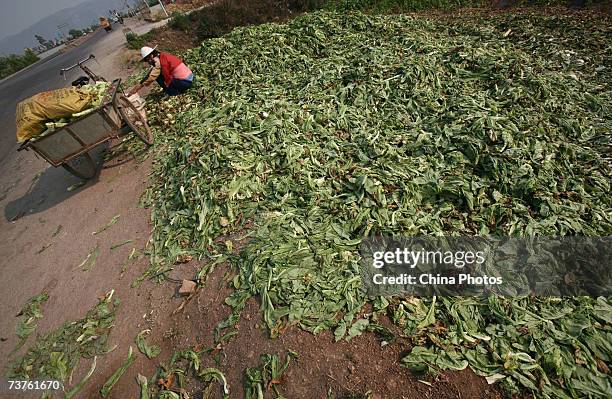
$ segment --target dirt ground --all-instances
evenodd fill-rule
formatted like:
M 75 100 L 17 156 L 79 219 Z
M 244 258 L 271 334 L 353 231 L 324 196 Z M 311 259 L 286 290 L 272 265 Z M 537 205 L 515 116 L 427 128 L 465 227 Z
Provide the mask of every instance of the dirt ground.
M 104 161 L 98 176 L 75 190 L 67 189 L 80 181 L 60 168 L 56 170 L 30 152 L 11 155 L 0 175 L 0 275 L 3 287 L 0 291 L 0 311 L 4 319 L 0 326 L 0 368 L 5 371 L 17 341 L 14 330 L 19 310 L 29 298 L 42 292 L 49 293 L 49 300 L 41 306 L 45 317 L 37 322 L 38 328 L 18 354 L 23 353 L 37 333 L 52 331 L 66 321 L 79 319 L 106 293 L 112 289 L 121 301 L 114 326 L 109 337 L 110 346 L 118 345 L 114 351 L 99 357 L 95 373 L 79 398 L 98 398 L 100 388 L 125 359 L 129 345 L 135 348 L 134 337 L 144 329 L 152 329 L 147 342 L 161 346 L 162 351 L 158 358 L 151 360 L 137 352 L 137 359 L 111 391 L 110 398 L 123 399 L 139 397 L 136 374 L 152 376 L 158 364 L 167 361 L 175 350 L 190 347 L 213 347 L 213 328 L 231 312 L 223 301 L 230 292 L 224 279 L 225 267 L 218 267 L 206 284 L 186 305 L 183 311 L 173 314 L 183 301 L 177 294 L 178 284 L 169 282 L 161 284 L 147 281 L 135 289 L 129 286 L 148 266 L 147 258 L 142 258 L 122 273 L 120 268 L 134 247 L 141 252 L 148 242 L 150 231 L 150 211 L 139 206 L 140 197 L 147 186 L 152 160 L 142 162 L 126 156 Z M 232 398 L 243 398 L 244 369 L 260 364 L 260 354 L 268 353 L 286 354 L 290 349 L 300 356 L 290 365 L 279 389 L 289 398 L 324 398 L 331 391 L 339 398 L 357 397 L 371 391 L 375 398 L 503 398 L 501 391 L 470 371 L 441 374 L 437 376 L 415 376 L 399 364 L 400 357 L 410 349 L 409 342 L 398 340 L 382 348 L 380 339 L 370 332 L 347 342 L 334 343 L 332 333 L 326 332 L 316 336 L 292 327 L 279 338 L 271 340 L 264 329 L 256 300 L 250 300 L 237 327 L 239 333 L 222 348 L 222 364 L 215 364 L 212 357 L 204 358 L 203 363 L 220 369 L 228 378 Z M 123 66 L 129 57 L 120 41 L 109 41 L 96 50 L 101 62 L 93 68 L 102 75 L 127 77 L 131 70 Z M 172 274 L 173 279 L 191 278 L 200 267 L 195 261 L 176 266 Z M 97 245 L 101 251 L 98 261 L 90 271 L 83 271 L 78 266 Z M 72 380 L 78 382 L 89 366 L 89 361 L 82 361 Z M 92 235 L 116 215 L 120 215 L 117 224 L 97 235 Z M 0 392 L 0 397 L 35 398 L 35 394 L 10 395 Z M 133 241 L 114 250 L 110 247 L 127 240 Z M 191 389 L 202 388 L 196 384 Z
M 267 331 L 263 328 L 258 304 L 255 299 L 250 299 L 236 328 L 239 334 L 221 347 L 221 364 L 214 363 L 213 354 L 202 358 L 203 366 L 216 367 L 225 373 L 231 389 L 231 398 L 244 398 L 244 373 L 247 367 L 255 367 L 261 364 L 260 355 L 265 353 L 281 355 L 283 360 L 289 351 L 298 353 L 298 358 L 291 363 L 281 382 L 280 391 L 288 398 L 326 398 L 329 391 L 339 398 L 360 397 L 370 390 L 378 398 L 503 398 L 497 387 L 487 385 L 486 381 L 467 370 L 459 373 L 446 373 L 436 376 L 414 376 L 407 369 L 400 366 L 399 360 L 410 347 L 408 343 L 400 340 L 381 348 L 381 341 L 376 335 L 368 333 L 358 337 L 349 342 L 343 341 L 335 343 L 331 332 L 314 335 L 294 327 L 289 328 L 279 338 L 270 339 Z M 231 313 L 223 301 L 232 292 L 225 284 L 227 268 L 219 267 L 210 276 L 205 287 L 192 299 L 188 302 L 183 311 L 168 319 L 166 313 L 174 310 L 181 302 L 151 295 L 153 313 L 148 327 L 159 332 L 164 331 L 165 338 L 152 341 L 164 348 L 164 353 L 170 353 L 173 348 L 214 348 L 212 330 Z M 197 266 L 191 262 L 173 273 L 172 278 L 192 276 Z M 191 391 L 192 397 L 198 398 L 196 391 Z M 135 376 L 136 368 L 130 371 Z

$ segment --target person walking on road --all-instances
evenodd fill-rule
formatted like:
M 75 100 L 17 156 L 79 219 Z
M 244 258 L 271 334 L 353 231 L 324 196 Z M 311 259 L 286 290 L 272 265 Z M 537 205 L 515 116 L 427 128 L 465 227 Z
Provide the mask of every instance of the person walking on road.
M 152 48 L 146 46 L 141 48 L 141 53 L 142 61 L 146 62 L 153 66 L 149 74 L 143 81 L 132 88 L 128 94 L 131 95 L 136 93 L 142 88 L 151 84 L 155 81 L 160 85 L 166 94 L 173 96 L 181 94 L 191 87 L 193 83 L 194 76 L 191 70 L 185 65 L 181 59 L 169 53 L 156 51 L 157 46 Z

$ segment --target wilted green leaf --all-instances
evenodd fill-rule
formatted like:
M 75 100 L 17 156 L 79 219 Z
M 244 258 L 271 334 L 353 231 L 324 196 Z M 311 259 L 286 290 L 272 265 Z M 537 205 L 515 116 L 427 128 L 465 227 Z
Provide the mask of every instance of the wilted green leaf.
M 161 348 L 155 345 L 149 346 L 145 340 L 145 336 L 149 335 L 151 331 L 147 329 L 142 331 L 137 335 L 135 339 L 137 346 L 141 353 L 145 354 L 149 359 L 155 358 L 161 352 Z
M 113 226 L 115 224 L 116 224 L 120 216 L 121 215 L 115 215 L 108 223 L 96 231 L 91 234 L 93 235 L 97 235 Z
M 114 386 L 121 377 L 125 372 L 130 365 L 135 361 L 136 357 L 133 353 L 132 347 L 130 345 L 127 358 L 124 362 L 107 381 L 101 389 L 100 393 L 102 397 L 107 397 Z
M 88 271 L 92 269 L 95 265 L 97 261 L 97 259 L 100 253 L 99 244 L 100 243 L 97 243 L 95 249 L 94 247 L 83 261 L 78 267 L 79 268 L 80 268 L 84 271 Z
M 87 373 L 81 380 L 81 381 L 67 391 L 65 395 L 65 399 L 69 399 L 75 396 L 87 383 L 91 377 L 96 367 L 97 358 L 95 355 L 91 366 L 89 371 Z

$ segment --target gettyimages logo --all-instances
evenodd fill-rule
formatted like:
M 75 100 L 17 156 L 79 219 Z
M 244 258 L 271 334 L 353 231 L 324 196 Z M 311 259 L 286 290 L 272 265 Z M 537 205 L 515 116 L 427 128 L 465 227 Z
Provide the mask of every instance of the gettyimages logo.
M 360 248 L 362 263 L 361 274 L 369 296 L 403 294 L 424 296 L 437 295 L 485 295 L 493 293 L 509 296 L 532 295 L 611 295 L 610 238 L 574 237 L 499 238 L 471 237 L 409 237 L 403 238 L 375 237 L 362 240 Z

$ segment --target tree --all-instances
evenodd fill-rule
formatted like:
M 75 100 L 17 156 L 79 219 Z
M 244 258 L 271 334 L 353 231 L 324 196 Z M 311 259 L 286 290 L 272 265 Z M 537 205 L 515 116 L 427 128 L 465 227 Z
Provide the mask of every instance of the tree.
M 70 29 L 69 34 L 69 36 L 73 39 L 74 39 L 83 35 L 83 31 L 79 29 Z
M 35 62 L 39 59 L 37 55 L 30 49 L 26 49 L 23 55 L 19 55 L 11 54 L 7 56 L 0 56 L 0 79 L 10 75 L 27 66 Z
M 51 41 L 47 40 L 43 37 L 41 35 L 35 34 L 35 38 L 39 43 L 42 46 L 47 49 L 53 47 L 53 43 Z

